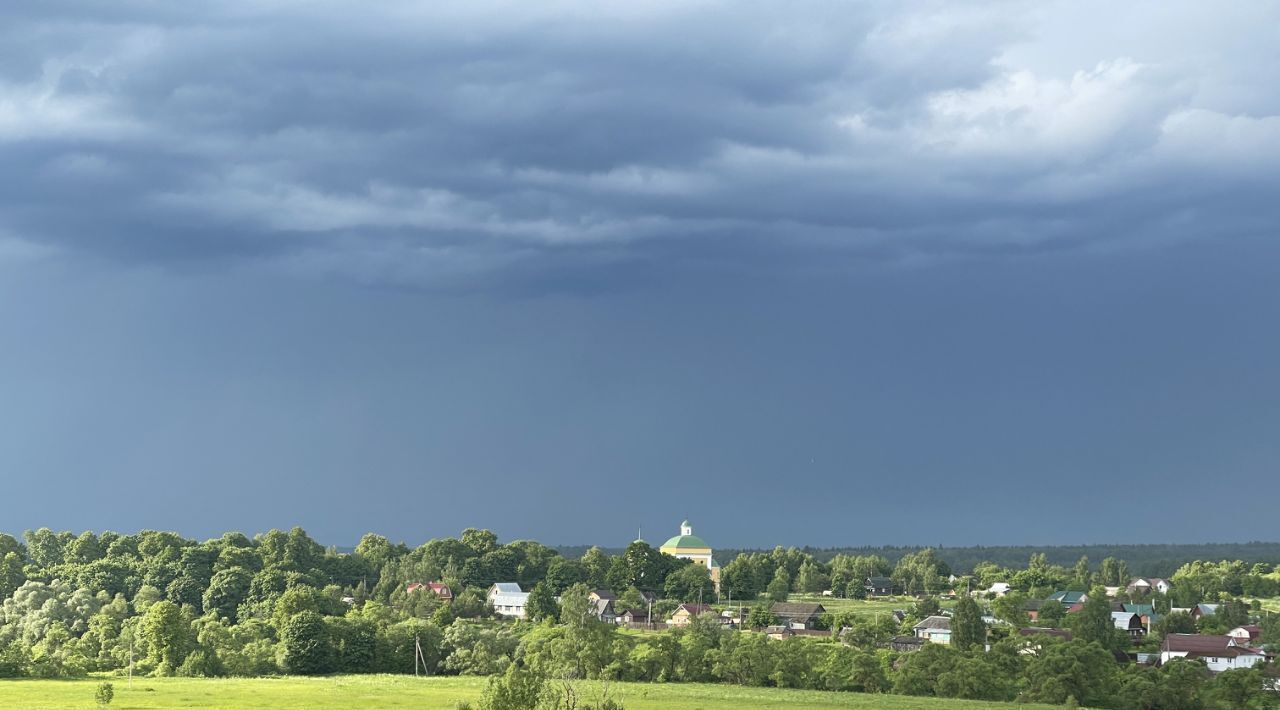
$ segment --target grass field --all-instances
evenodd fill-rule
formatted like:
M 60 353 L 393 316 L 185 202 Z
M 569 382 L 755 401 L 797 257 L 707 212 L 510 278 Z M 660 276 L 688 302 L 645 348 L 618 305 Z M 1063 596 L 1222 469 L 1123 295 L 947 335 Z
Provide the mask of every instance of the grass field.
M 1272 612 L 1280 613 L 1280 598 L 1271 598 L 1269 599 L 1261 599 L 1260 601 L 1264 610 Z
M 816 595 L 803 595 L 793 594 L 789 596 L 789 601 L 794 602 L 819 603 L 829 612 L 849 612 L 868 615 L 891 613 L 894 609 L 910 610 L 915 603 L 915 599 L 908 597 L 901 597 L 879 598 L 866 600 L 846 599 Z M 955 606 L 953 602 L 945 601 L 940 605 L 944 608 Z
M 341 676 L 320 678 L 208 679 L 135 679 L 132 691 L 124 679 L 112 678 L 116 693 L 110 710 L 153 710 L 179 708 L 246 708 L 295 709 L 383 708 L 450 709 L 460 700 L 477 700 L 483 686 L 483 679 L 450 677 L 422 678 L 399 676 Z M 993 706 L 989 703 L 860 694 L 749 688 L 724 685 L 612 683 L 610 696 L 623 701 L 627 710 L 735 710 L 739 708 L 778 708 L 782 710 L 872 709 L 897 710 L 973 710 Z M 20 708 L 24 710 L 94 710 L 94 691 L 101 679 L 0 681 L 0 708 Z M 583 683 L 581 697 L 592 698 L 599 688 L 597 684 Z M 1038 705 L 1018 705 L 1026 709 L 1050 707 Z

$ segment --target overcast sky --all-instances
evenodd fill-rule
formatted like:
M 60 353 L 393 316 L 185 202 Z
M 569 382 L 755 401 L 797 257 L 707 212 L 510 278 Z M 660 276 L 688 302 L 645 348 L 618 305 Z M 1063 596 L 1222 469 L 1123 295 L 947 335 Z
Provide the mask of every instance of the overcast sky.
M 302 525 L 324 543 L 352 544 L 369 529 L 413 544 L 471 526 L 550 543 L 623 545 L 641 532 L 659 543 L 687 516 L 713 546 L 1231 541 L 1275 539 L 1280 459 L 1280 5 L 1263 2 L 796 2 L 391 2 L 6 0 L 0 21 L 0 530 L 166 528 L 194 536 Z

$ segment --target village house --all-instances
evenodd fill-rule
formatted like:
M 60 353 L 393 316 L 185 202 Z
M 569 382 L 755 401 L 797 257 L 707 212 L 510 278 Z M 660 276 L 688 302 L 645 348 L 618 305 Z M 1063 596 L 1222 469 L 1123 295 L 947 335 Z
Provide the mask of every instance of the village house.
M 626 609 L 616 619 L 617 623 L 626 625 L 637 624 L 648 624 L 650 619 L 648 609 Z
M 792 630 L 785 625 L 772 625 L 764 628 L 763 633 L 769 638 L 775 640 L 783 640 L 794 635 Z
M 1153 604 L 1144 604 L 1124 603 L 1117 605 L 1113 605 L 1113 611 L 1123 611 L 1138 614 L 1142 619 L 1143 625 L 1150 631 L 1152 625 L 1160 621 L 1162 616 L 1155 612 Z
M 1018 629 L 1018 636 L 1025 639 L 1018 651 L 1019 655 L 1030 656 L 1038 656 L 1043 650 L 1043 644 L 1035 637 L 1044 636 L 1056 638 L 1065 641 L 1070 641 L 1072 637 L 1070 630 L 1052 628 L 1032 627 Z
M 745 624 L 748 613 L 746 609 L 740 608 L 736 609 L 727 609 L 721 612 L 720 617 L 721 623 L 731 627 L 740 627 Z
M 617 601 L 618 598 L 612 591 L 603 589 L 594 589 L 588 595 L 588 600 L 593 604 L 602 600 Z
M 452 601 L 454 597 L 452 590 L 449 586 L 441 582 L 431 582 L 427 583 L 411 582 L 406 585 L 406 592 L 413 592 L 424 588 L 432 592 L 443 601 Z
M 821 604 L 813 603 L 796 603 L 774 602 L 770 610 L 777 619 L 789 628 L 796 629 L 812 629 L 817 627 L 820 617 L 827 612 Z
M 1166 663 L 1175 658 L 1199 659 L 1204 661 L 1211 672 L 1216 673 L 1234 669 L 1251 668 L 1259 662 L 1265 660 L 1265 656 L 1261 650 L 1238 643 L 1236 638 L 1229 635 L 1168 634 L 1161 647 L 1160 664 Z
M 889 596 L 895 594 L 895 586 L 892 579 L 888 577 L 869 577 L 865 580 L 864 587 L 869 596 Z
M 1078 591 L 1057 591 L 1046 599 L 1059 602 L 1065 609 L 1069 613 L 1080 611 L 1089 598 L 1086 592 Z
M 685 626 L 691 623 L 694 617 L 707 613 L 715 613 L 709 604 L 681 604 L 672 615 L 668 622 L 673 626 Z
M 529 593 L 522 591 L 519 583 L 496 583 L 491 586 L 487 594 L 487 601 L 498 615 L 509 618 L 525 618 L 525 609 Z
M 679 559 L 687 559 L 708 569 L 717 594 L 720 589 L 720 568 L 713 556 L 713 550 L 705 541 L 693 534 L 693 529 L 687 519 L 680 526 L 680 534 L 667 540 L 659 549 L 660 553 L 668 554 Z
M 930 616 L 913 626 L 913 631 L 915 636 L 930 642 L 950 645 L 951 633 L 951 618 L 944 616 Z
M 1112 611 L 1111 616 L 1113 625 L 1118 629 L 1127 633 L 1134 644 L 1139 644 L 1146 634 L 1146 629 L 1143 623 L 1142 618 L 1139 614 L 1123 611 Z
M 1237 640 L 1237 644 L 1245 646 L 1254 647 L 1258 646 L 1261 640 L 1262 631 L 1260 626 L 1256 625 L 1245 625 L 1233 628 L 1226 634 Z
M 597 599 L 589 602 L 588 613 L 591 616 L 601 621 L 608 623 L 616 623 L 617 615 L 614 609 L 614 600 L 602 598 Z
M 1165 579 L 1161 578 L 1147 578 L 1139 577 L 1132 580 L 1127 587 L 1127 591 L 1131 594 L 1142 595 L 1154 593 L 1167 594 L 1172 590 L 1172 584 Z
M 1201 603 L 1190 608 L 1190 616 L 1198 622 L 1203 616 L 1216 615 L 1221 605 L 1219 604 Z
M 890 649 L 897 652 L 908 652 L 917 651 L 921 649 L 926 641 L 922 638 L 914 636 L 896 636 L 891 639 L 889 646 Z
M 1010 584 L 1006 582 L 994 582 L 986 591 L 986 593 L 998 597 L 1002 597 L 1009 593 L 1012 588 Z

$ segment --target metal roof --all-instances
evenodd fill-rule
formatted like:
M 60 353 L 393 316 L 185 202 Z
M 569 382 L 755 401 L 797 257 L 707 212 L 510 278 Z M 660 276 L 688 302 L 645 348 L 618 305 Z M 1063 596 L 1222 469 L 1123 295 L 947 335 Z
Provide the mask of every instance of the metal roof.
M 513 593 L 500 593 L 495 595 L 491 598 L 493 606 L 524 606 L 529 596 L 528 592 L 517 592 Z
M 950 630 L 951 624 L 951 618 L 943 616 L 929 616 L 914 626 L 913 627 L 914 630 L 936 629 L 937 630 Z

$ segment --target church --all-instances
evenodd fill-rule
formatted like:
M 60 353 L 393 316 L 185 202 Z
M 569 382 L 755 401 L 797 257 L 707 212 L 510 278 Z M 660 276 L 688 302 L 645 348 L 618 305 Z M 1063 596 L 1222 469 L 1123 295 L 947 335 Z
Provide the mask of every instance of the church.
M 711 578 L 718 594 L 720 589 L 720 568 L 713 556 L 713 550 L 705 541 L 693 534 L 693 528 L 686 519 L 680 526 L 680 534 L 669 539 L 659 548 L 660 552 L 682 559 L 688 559 L 709 569 Z

